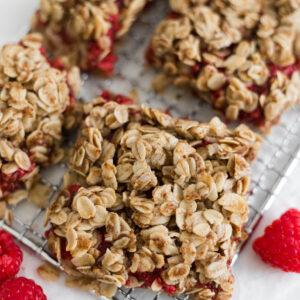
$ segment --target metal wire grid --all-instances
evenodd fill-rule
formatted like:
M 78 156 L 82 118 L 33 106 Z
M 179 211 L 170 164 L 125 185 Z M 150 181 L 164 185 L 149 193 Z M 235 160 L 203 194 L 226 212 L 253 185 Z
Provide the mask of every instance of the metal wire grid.
M 143 15 L 134 27 L 118 53 L 119 61 L 117 65 L 116 76 L 110 80 L 101 80 L 84 76 L 85 81 L 84 90 L 82 96 L 86 101 L 98 95 L 100 90 L 108 88 L 114 92 L 126 94 L 135 89 L 141 102 L 162 109 L 168 108 L 174 116 L 188 116 L 192 119 L 207 121 L 214 115 L 208 105 L 195 99 L 181 91 L 170 89 L 163 95 L 159 95 L 152 93 L 150 87 L 154 74 L 154 70 L 144 70 L 144 52 L 148 44 L 148 40 L 155 26 L 163 17 L 167 9 L 164 1 L 156 1 Z M 283 115 L 281 124 L 275 127 L 271 135 L 265 138 L 263 147 L 258 158 L 252 167 L 252 194 L 249 199 L 249 220 L 246 226 L 246 233 L 251 234 L 267 209 L 270 207 L 300 159 L 300 115 L 296 108 Z M 3 228 L 42 257 L 51 264 L 61 267 L 57 261 L 51 256 L 47 248 L 47 242 L 44 236 L 45 229 L 43 225 L 45 214 L 44 209 L 38 209 L 26 200 L 12 208 L 14 216 L 10 227 L 0 219 L 0 228 Z M 62 184 L 62 177 L 66 168 L 63 164 L 47 169 L 42 175 L 44 182 L 53 188 L 48 201 L 53 200 Z M 156 300 L 169 299 L 171 298 L 163 294 L 156 294 L 140 289 L 125 289 L 120 289 L 115 299 L 120 300 L 151 299 Z M 189 298 L 184 296 L 175 298 L 181 300 Z M 237 253 L 234 261 L 239 257 Z

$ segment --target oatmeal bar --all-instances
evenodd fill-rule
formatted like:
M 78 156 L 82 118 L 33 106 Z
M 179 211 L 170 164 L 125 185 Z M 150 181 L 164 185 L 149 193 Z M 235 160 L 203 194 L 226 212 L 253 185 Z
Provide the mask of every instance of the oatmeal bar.
M 212 104 L 214 108 L 224 114 L 229 121 L 237 120 L 250 122 L 263 131 L 268 132 L 272 126 L 279 122 L 280 114 L 300 100 L 300 63 L 299 59 L 300 51 L 300 34 L 298 22 L 300 15 L 300 6 L 299 1 L 281 0 L 245 0 L 241 1 L 209 0 L 170 0 L 172 12 L 156 27 L 146 55 L 148 62 L 153 66 L 162 70 L 164 79 L 170 81 L 180 87 L 185 86 L 192 89 L 196 96 L 207 101 Z
M 62 263 L 66 271 L 71 275 L 67 281 L 68 285 L 94 290 L 96 294 L 112 297 L 120 286 L 149 288 L 171 294 L 181 294 L 194 295 L 194 299 L 229 299 L 233 289 L 233 276 L 229 266 L 239 242 L 244 236 L 244 225 L 248 216 L 247 194 L 249 190 L 249 165 L 256 156 L 262 140 L 246 126 L 242 124 L 232 131 L 216 117 L 207 123 L 174 118 L 158 110 L 136 105 L 129 98 L 104 92 L 102 96 L 84 105 L 85 116 L 78 139 L 70 154 L 70 172 L 65 175 L 65 187 L 48 209 L 46 223 L 50 220 L 51 228 L 47 233 L 49 248 Z
M 33 19 L 32 29 L 42 32 L 46 40 L 48 48 L 66 67 L 77 65 L 83 70 L 88 71 L 99 71 L 105 74 L 112 74 L 116 57 L 113 52 L 115 41 L 121 38 L 130 28 L 138 14 L 144 7 L 149 0 L 41 0 L 40 8 L 35 15 Z
M 64 121 L 64 113 L 72 110 L 76 94 L 80 91 L 80 83 L 79 70 L 75 67 L 69 71 L 62 71 L 51 66 L 50 60 L 45 56 L 45 52 L 42 46 L 42 36 L 38 34 L 30 34 L 25 37 L 17 44 L 8 44 L 3 47 L 0 53 L 0 199 L 18 190 L 17 197 L 23 197 L 26 192 L 23 187 L 29 188 L 38 176 L 39 167 L 55 163 L 62 158 L 63 150 L 59 147 L 62 140 L 62 129 Z M 65 118 L 70 121 L 71 117 Z

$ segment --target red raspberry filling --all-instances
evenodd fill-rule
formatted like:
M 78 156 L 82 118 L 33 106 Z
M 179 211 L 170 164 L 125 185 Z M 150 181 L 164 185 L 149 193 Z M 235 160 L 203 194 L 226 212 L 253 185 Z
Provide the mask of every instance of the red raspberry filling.
M 68 251 L 66 251 L 66 244 L 67 242 L 65 238 L 60 237 L 60 254 L 62 259 L 65 260 L 71 260 L 72 258 L 72 256 L 70 252 Z M 57 236 L 55 233 L 53 228 L 50 229 L 44 232 L 44 234 L 47 239 L 57 237 Z M 52 253 L 55 258 L 57 258 L 57 253 L 53 252 Z
M 147 60 L 149 64 L 153 64 L 155 60 L 154 61 L 155 54 L 154 49 L 151 47 L 149 47 L 145 52 L 145 56 L 146 62 Z
M 104 237 L 105 231 L 104 227 L 99 230 L 99 242 L 98 249 L 101 253 L 101 255 L 105 254 L 106 250 L 112 246 L 112 244 L 110 243 L 105 241 Z M 63 260 L 71 260 L 72 256 L 70 252 L 66 250 L 66 244 L 67 242 L 65 238 L 60 238 L 61 242 L 61 256 Z M 71 207 L 73 199 L 75 195 L 78 191 L 81 186 L 77 184 L 73 185 L 72 185 L 67 188 L 70 193 L 70 202 L 69 204 Z M 50 234 L 56 235 L 53 229 L 49 230 L 45 232 L 45 237 L 48 238 Z M 55 254 L 54 252 L 54 256 L 57 256 L 56 252 Z
M 144 282 L 141 288 L 149 288 L 156 279 L 158 282 L 162 287 L 162 291 L 171 295 L 173 295 L 176 291 L 176 286 L 174 285 L 169 285 L 165 283 L 161 276 L 163 269 L 156 269 L 152 272 L 139 272 L 131 273 L 130 271 L 129 275 L 135 277 L 138 281 L 142 281 Z M 127 280 L 126 285 L 130 285 L 130 280 Z
M 167 18 L 172 19 L 176 19 L 180 18 L 180 14 L 174 11 L 171 11 L 167 16 Z
M 291 77 L 295 71 L 299 71 L 300 67 L 300 60 L 297 60 L 296 62 L 290 65 L 282 67 L 277 65 L 273 63 L 269 63 L 268 66 L 270 73 L 271 78 L 276 77 L 278 71 L 279 71 L 285 74 L 286 76 Z
M 172 116 L 172 115 L 169 108 L 168 108 L 166 109 L 165 109 L 164 113 L 170 116 Z
M 72 42 L 71 38 L 69 37 L 65 30 L 63 30 L 58 33 L 61 38 L 65 44 L 68 44 Z
M 72 207 L 73 199 L 75 195 L 78 191 L 81 186 L 77 184 L 73 185 L 67 187 L 69 188 L 67 188 L 70 193 L 70 199 L 68 205 L 69 209 L 70 208 Z
M 214 282 L 204 283 L 200 283 L 200 281 L 197 285 L 197 287 L 202 288 L 209 290 L 210 290 L 215 293 L 215 295 L 213 299 L 213 300 L 217 299 L 218 294 L 219 292 L 219 288 L 217 288 L 215 283 Z
M 67 242 L 65 238 L 61 238 L 61 258 L 64 260 L 71 260 L 73 258 L 70 252 L 66 250 L 66 246 Z
M 104 50 L 99 47 L 96 41 L 89 41 L 87 47 L 88 52 L 87 63 L 87 69 L 90 71 L 100 70 L 109 75 L 113 72 L 114 68 L 114 64 L 116 63 L 117 58 L 111 50 L 102 60 L 99 59 Z M 110 16 L 109 20 L 111 24 L 111 28 L 107 34 L 111 41 L 111 49 L 113 48 L 116 33 L 121 27 L 119 20 L 119 13 Z M 72 39 L 68 35 L 64 29 L 57 33 L 60 37 L 63 43 L 68 44 L 72 43 Z M 38 17 L 38 23 L 37 27 L 43 29 L 48 25 L 42 21 L 39 15 L 41 13 L 37 10 L 36 14 Z M 63 67 L 60 62 L 55 60 L 54 62 L 51 62 L 51 65 L 59 69 Z M 117 5 L 120 11 L 123 6 L 123 0 L 118 0 Z
M 267 64 L 270 74 L 270 76 L 266 83 L 261 86 L 253 83 L 247 86 L 248 89 L 260 95 L 266 95 L 270 92 L 270 88 L 272 80 L 277 76 L 277 72 L 279 71 L 285 74 L 286 76 L 291 77 L 295 71 L 300 71 L 300 60 L 297 60 L 296 62 L 290 65 L 282 67 L 270 62 Z M 263 109 L 259 105 L 254 111 L 250 112 L 240 111 L 239 113 L 238 120 L 242 122 L 247 122 L 252 124 L 256 126 L 263 126 L 265 122 Z M 219 108 L 217 104 L 220 100 L 226 91 L 226 89 L 229 84 L 229 80 L 227 77 L 227 80 L 223 87 L 217 90 L 212 92 L 213 96 L 213 101 L 215 108 L 224 114 L 225 110 L 223 108 Z M 199 73 L 208 63 L 205 61 L 196 64 L 190 68 L 190 72 L 185 75 L 188 77 L 194 78 L 198 77 Z M 155 64 L 155 53 L 153 48 L 149 47 L 145 53 L 145 57 L 147 61 L 151 64 Z M 172 18 L 177 18 L 178 14 L 173 12 L 167 17 Z M 225 60 L 227 56 L 218 55 L 218 57 Z M 224 73 L 224 69 L 221 68 L 217 68 L 218 71 Z M 161 58 L 162 63 L 164 62 L 164 58 Z
M 78 184 L 74 184 L 76 185 L 72 185 L 67 188 L 70 193 L 71 197 L 72 200 L 74 196 L 78 191 L 81 186 Z
M 16 171 L 10 174 L 8 174 L 0 173 L 0 191 L 1 189 L 3 195 L 14 192 L 22 187 L 22 183 L 21 179 L 27 174 L 33 171 L 34 167 L 35 167 L 35 163 L 31 161 L 31 165 L 30 170 L 26 171 L 20 168 Z
M 255 110 L 251 112 L 247 112 L 240 110 L 239 113 L 238 117 L 238 121 L 243 122 L 247 122 L 254 125 L 255 126 L 263 126 L 265 122 L 263 110 L 261 106 L 258 106 Z M 213 92 L 214 106 L 215 109 L 219 111 L 224 115 L 225 115 L 225 110 L 224 108 L 220 108 L 216 105 L 222 97 L 226 90 L 226 86 L 228 86 L 227 82 L 226 85 L 222 88 Z M 253 85 L 252 86 L 248 86 L 248 89 L 252 90 L 256 92 L 258 91 L 256 90 L 258 86 L 254 85 Z
M 273 63 L 268 63 L 267 65 L 270 73 L 270 77 L 268 78 L 267 82 L 262 85 L 252 84 L 248 85 L 247 88 L 252 91 L 256 93 L 260 96 L 261 95 L 267 95 L 270 91 L 270 87 L 273 79 L 277 76 L 277 72 L 279 71 L 285 74 L 286 76 L 291 77 L 296 70 L 297 72 L 300 68 L 300 61 L 298 61 L 293 64 L 283 67 L 277 65 Z M 254 111 L 250 112 L 240 111 L 239 113 L 238 120 L 242 122 L 246 122 L 251 123 L 256 126 L 263 126 L 265 122 L 263 109 L 259 105 Z M 214 103 L 220 102 L 218 101 L 226 91 L 226 89 L 229 83 L 228 79 L 223 87 L 213 92 Z M 195 76 L 198 74 L 202 67 L 202 64 L 198 64 L 192 68 L 191 73 Z M 224 109 L 216 108 L 223 113 L 224 113 Z M 223 71 L 220 68 L 219 71 Z
M 61 245 L 60 244 L 61 252 L 61 258 L 64 260 L 71 260 L 72 258 L 72 256 L 70 252 L 66 250 L 66 246 L 67 242 L 65 238 L 60 237 L 60 241 Z M 67 188 L 70 193 L 70 201 L 69 206 L 73 205 L 72 204 L 73 199 L 75 195 L 81 186 L 77 184 L 73 185 L 71 185 Z M 49 229 L 50 230 L 45 231 L 45 236 L 48 240 L 50 236 L 50 235 L 57 236 L 55 233 L 53 228 Z M 54 257 L 57 257 L 57 253 L 53 253 Z
M 75 97 L 74 97 L 72 92 L 70 92 L 70 95 L 69 104 L 66 109 L 66 111 L 70 110 L 73 106 L 75 103 L 76 102 Z
M 107 74 L 111 74 L 112 73 L 114 69 L 114 65 L 117 60 L 116 56 L 111 52 L 103 59 L 99 62 L 99 57 L 102 53 L 102 49 L 100 48 L 96 42 L 90 42 L 88 45 L 88 53 L 89 51 L 88 58 L 88 69 L 91 71 L 96 70 L 98 69 L 103 71 Z
M 262 85 L 252 84 L 248 85 L 247 88 L 252 91 L 260 95 L 267 95 L 270 91 L 270 87 L 273 79 L 277 76 L 277 72 L 281 72 L 285 74 L 286 76 L 290 78 L 293 74 L 294 72 L 299 70 L 300 62 L 300 61 L 297 61 L 296 63 L 283 67 L 277 65 L 273 63 L 271 63 L 267 64 L 269 70 L 270 76 L 267 81 L 267 82 Z
M 133 104 L 134 102 L 133 100 L 123 95 L 119 94 L 114 95 L 110 92 L 106 90 L 104 90 L 101 94 L 100 96 L 109 102 L 112 101 L 117 102 L 119 104 L 125 104 L 123 105 L 129 104 Z
M 210 144 L 212 144 L 212 142 L 207 141 L 204 141 L 200 142 L 195 145 L 192 146 L 197 149 L 205 147 Z
M 254 111 L 250 112 L 240 111 L 239 114 L 238 120 L 241 122 L 247 122 L 259 127 L 264 125 L 265 121 L 264 118 L 264 114 L 262 109 L 261 106 L 258 106 Z
M 134 100 L 123 95 L 119 94 L 117 94 L 115 95 L 106 90 L 104 90 L 101 94 L 100 96 L 106 100 L 108 102 L 113 101 L 118 103 L 119 104 L 127 105 L 132 104 L 134 104 Z M 130 114 L 133 115 L 140 114 L 142 113 L 140 109 L 135 109 L 137 110 L 131 109 L 130 110 Z M 110 137 L 105 137 L 108 138 Z
M 99 242 L 98 249 L 101 253 L 101 255 L 104 255 L 105 254 L 107 249 L 111 247 L 113 245 L 110 243 L 105 241 L 105 236 L 104 238 L 105 231 L 104 226 L 103 228 L 99 230 Z
M 91 41 L 88 45 L 88 59 L 87 57 L 88 69 L 90 71 L 99 70 L 103 71 L 107 74 L 111 74 L 112 73 L 114 69 L 114 65 L 117 61 L 117 57 L 114 55 L 112 51 L 107 54 L 102 60 L 98 60 L 103 51 L 95 41 Z M 111 42 L 111 50 L 113 47 L 114 42 L 115 38 L 116 33 L 121 27 L 118 20 L 120 15 L 116 14 L 111 16 L 110 17 L 111 28 L 108 32 L 107 36 L 110 38 Z

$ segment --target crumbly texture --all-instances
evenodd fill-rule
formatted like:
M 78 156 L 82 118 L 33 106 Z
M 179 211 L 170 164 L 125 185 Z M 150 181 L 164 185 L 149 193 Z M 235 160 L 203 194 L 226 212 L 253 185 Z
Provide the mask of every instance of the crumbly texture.
M 123 36 L 129 29 L 139 13 L 144 7 L 149 0 L 49 0 L 41 0 L 39 9 L 33 18 L 32 29 L 37 30 L 43 33 L 49 49 L 65 66 L 69 67 L 77 65 L 83 70 L 92 71 L 97 71 L 108 75 L 112 73 L 116 57 L 113 52 L 115 41 Z
M 60 275 L 60 270 L 55 267 L 54 266 L 47 263 L 46 263 L 42 265 L 41 265 L 37 268 L 37 272 L 39 276 L 43 279 L 47 281 L 52 281 L 54 282 L 58 280 Z
M 50 221 L 51 229 L 47 233 L 49 247 L 70 275 L 66 285 L 95 290 L 96 294 L 112 297 L 120 286 L 149 288 L 171 294 L 193 294 L 196 299 L 229 299 L 233 288 L 233 276 L 230 269 L 230 264 L 240 240 L 244 238 L 243 226 L 248 216 L 247 194 L 249 190 L 249 163 L 254 159 L 261 144 L 260 137 L 243 124 L 231 131 L 216 117 L 207 123 L 173 118 L 158 110 L 134 104 L 129 98 L 104 92 L 102 96 L 84 105 L 85 116 L 78 139 L 70 154 L 70 172 L 65 175 L 65 187 L 48 209 L 46 223 Z
M 164 81 L 173 82 L 176 86 L 192 88 L 196 96 L 213 104 L 214 108 L 224 114 L 228 120 L 233 121 L 237 120 L 250 122 L 267 133 L 273 124 L 278 123 L 280 115 L 287 109 L 300 100 L 299 74 L 300 34 L 298 22 L 300 15 L 300 2 L 287 0 L 248 0 L 238 1 L 216 0 L 169 0 L 172 11 L 155 29 L 146 57 L 150 64 L 164 72 Z
M 296 209 L 290 209 L 281 216 L 281 217 L 265 228 L 264 235 L 256 239 L 253 244 L 253 249 L 261 258 L 264 262 L 274 267 L 279 268 L 286 272 L 293 272 L 300 273 L 300 211 Z
M 24 277 L 19 277 L 15 278 L 11 278 L 7 280 L 0 285 L 0 299 L 3 300 L 22 300 L 26 299 L 35 300 L 47 300 L 46 296 L 43 292 L 42 288 L 38 285 L 32 280 Z
M 38 177 L 39 167 L 55 163 L 62 159 L 64 152 L 61 147 L 63 126 L 70 128 L 71 116 L 64 120 L 64 113 L 68 114 L 67 111 L 72 111 L 75 97 L 80 90 L 81 84 L 79 70 L 75 67 L 68 71 L 61 70 L 51 65 L 51 61 L 47 57 L 42 44 L 42 36 L 38 34 L 31 34 L 26 36 L 17 44 L 8 44 L 3 47 L 0 53 L 0 199 L 5 196 L 7 201 L 12 204 L 27 196 L 25 186 L 28 190 Z
M 7 279 L 11 277 L 13 277 L 19 272 L 21 264 L 23 259 L 23 255 L 21 250 L 19 246 L 15 244 L 12 236 L 8 233 L 3 230 L 0 230 L 0 283 Z

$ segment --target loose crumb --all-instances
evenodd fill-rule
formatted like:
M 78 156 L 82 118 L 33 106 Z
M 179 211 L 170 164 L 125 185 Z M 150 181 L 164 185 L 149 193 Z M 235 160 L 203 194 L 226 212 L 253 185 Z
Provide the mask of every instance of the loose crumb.
M 43 279 L 47 281 L 52 281 L 54 282 L 58 280 L 60 276 L 60 271 L 55 267 L 47 263 L 45 263 L 37 268 L 37 272 L 39 276 Z

